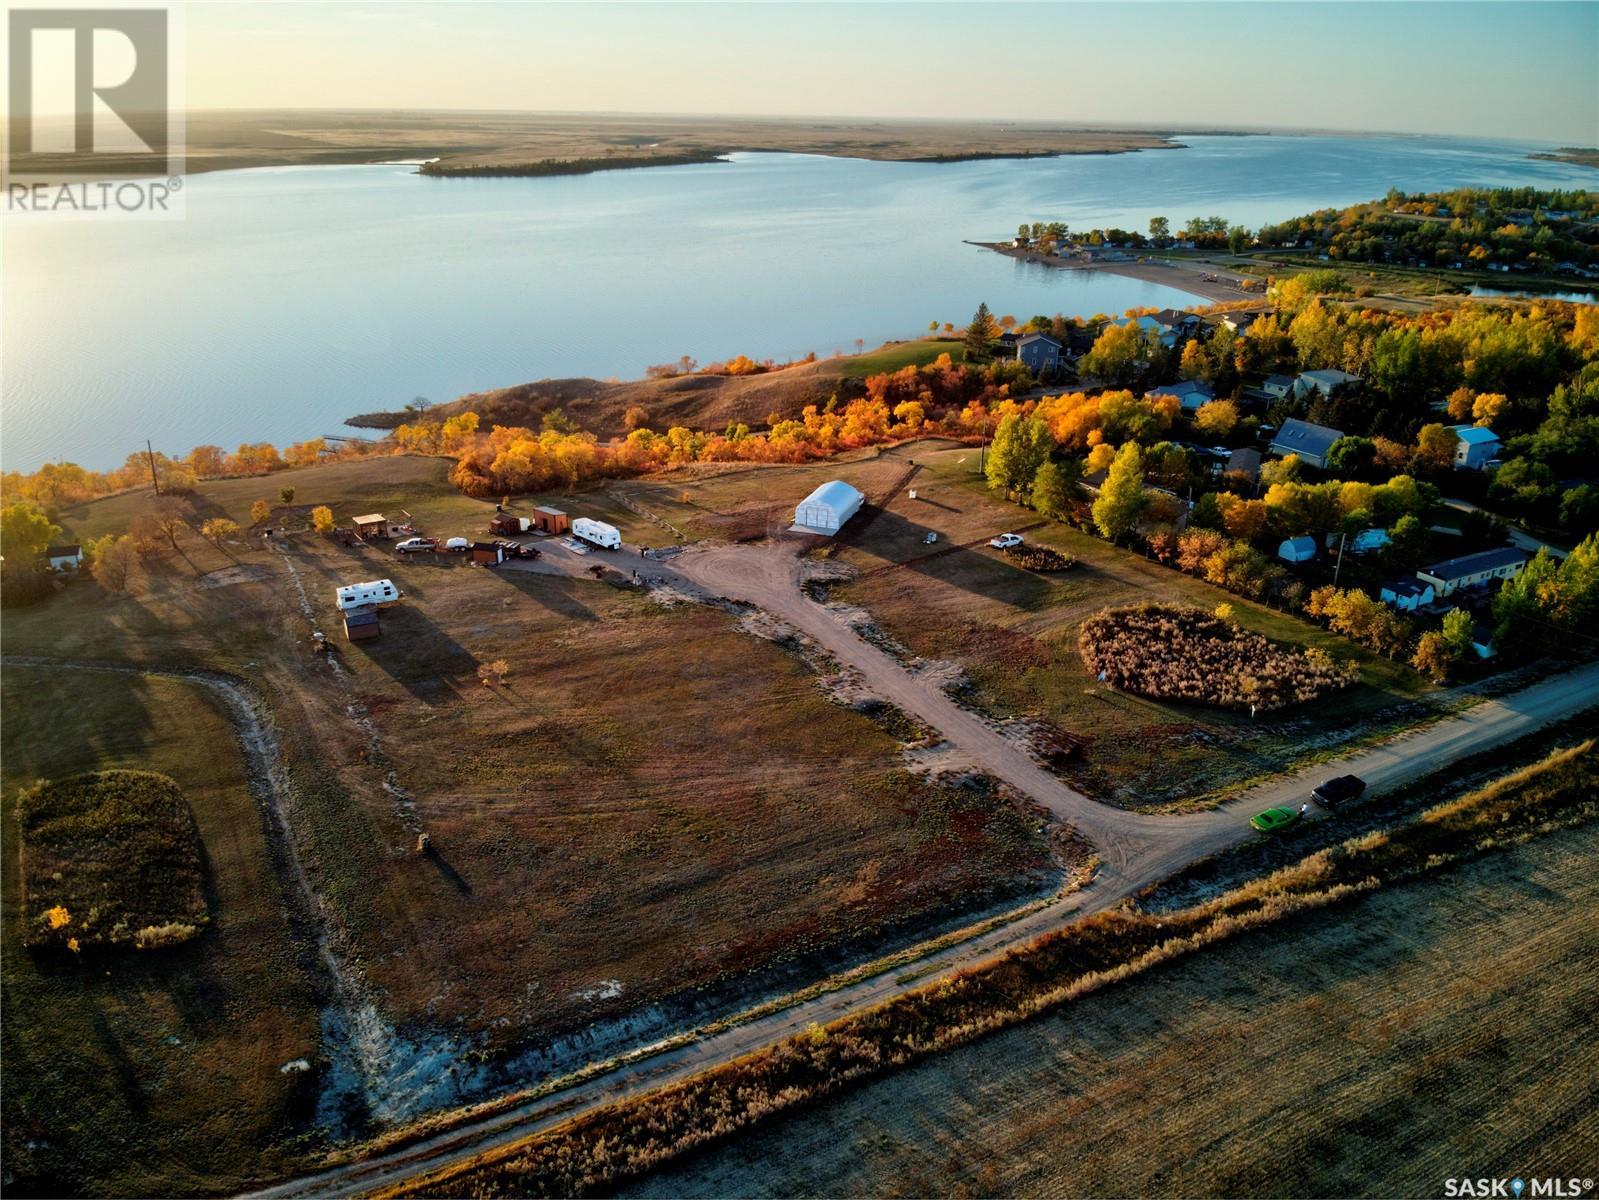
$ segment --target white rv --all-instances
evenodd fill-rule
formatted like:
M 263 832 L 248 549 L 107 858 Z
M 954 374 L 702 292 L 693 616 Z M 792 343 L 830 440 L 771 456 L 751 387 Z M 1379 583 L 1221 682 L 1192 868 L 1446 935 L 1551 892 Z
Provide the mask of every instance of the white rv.
M 381 608 L 390 606 L 398 602 L 402 594 L 392 580 L 384 579 L 343 586 L 336 589 L 336 605 L 341 612 L 346 612 L 359 608 L 370 606 Z
M 572 523 L 571 529 L 574 536 L 598 548 L 611 549 L 620 549 L 622 543 L 619 531 L 614 526 L 587 518 L 577 518 Z

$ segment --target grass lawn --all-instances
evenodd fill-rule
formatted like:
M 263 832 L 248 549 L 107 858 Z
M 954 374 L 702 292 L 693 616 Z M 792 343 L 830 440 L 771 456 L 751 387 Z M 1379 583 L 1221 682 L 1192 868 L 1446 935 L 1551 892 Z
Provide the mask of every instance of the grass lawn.
M 293 1139 L 304 1117 L 294 1075 L 280 1072 L 281 1064 L 317 1054 L 318 1034 L 313 998 L 279 903 L 280 891 L 231 728 L 203 690 L 178 681 L 7 667 L 3 676 L 4 984 L 4 1149 L 8 1194 L 190 1194 L 237 1190 L 254 1179 L 292 1168 L 297 1154 Z M 154 770 L 178 781 L 192 809 L 203 846 L 212 921 L 200 937 L 180 947 L 152 952 L 118 951 L 36 957 L 22 947 L 15 792 L 32 781 L 103 769 Z
M 845 358 L 840 363 L 841 375 L 850 378 L 864 378 L 872 375 L 897 371 L 908 365 L 922 366 L 933 362 L 942 354 L 948 354 L 953 362 L 958 364 L 965 361 L 965 345 L 958 337 L 949 339 L 928 337 L 905 342 L 889 344 L 877 350 Z
M 1599 882 L 1591 828 L 1551 836 L 1213 949 L 1070 1004 L 1053 1014 L 978 1041 L 711 1147 L 620 1190 L 626 1196 L 1070 1196 L 1075 1195 L 1304 1196 L 1437 1194 L 1447 1177 L 1500 1177 L 1529 1162 L 1552 1174 L 1586 1175 L 1599 1125 L 1592 1084 L 1599 1067 L 1599 976 L 1589 966 L 1599 949 Z
M 918 500 L 903 492 L 868 524 L 846 534 L 840 559 L 860 571 L 858 580 L 834 589 L 833 597 L 867 608 L 887 631 L 917 655 L 958 661 L 966 670 L 975 704 L 997 715 L 1039 714 L 1088 743 L 1069 775 L 1091 793 L 1111 800 L 1180 803 L 1206 796 L 1367 730 L 1386 710 L 1421 693 L 1427 686 L 1411 669 L 1368 653 L 1315 625 L 1245 600 L 1061 524 L 1048 524 L 1023 536 L 1073 556 L 1077 565 L 1058 575 L 1024 571 L 981 543 L 994 534 L 1036 522 L 1038 515 L 997 499 L 979 483 L 977 450 L 924 444 L 900 449 L 924 467 L 913 482 Z M 1362 683 L 1319 701 L 1251 720 L 1248 715 L 1154 701 L 1100 687 L 1083 666 L 1075 645 L 1080 621 L 1103 608 L 1150 601 L 1196 605 L 1208 612 L 1224 601 L 1233 605 L 1241 625 L 1280 642 L 1321 647 L 1333 658 L 1358 662 Z M 934 547 L 923 542 L 928 530 L 940 536 Z

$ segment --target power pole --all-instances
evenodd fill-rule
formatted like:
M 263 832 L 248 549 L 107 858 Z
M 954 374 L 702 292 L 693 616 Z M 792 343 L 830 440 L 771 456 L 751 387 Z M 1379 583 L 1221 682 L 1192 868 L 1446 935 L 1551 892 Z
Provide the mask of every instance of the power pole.
M 1339 551 L 1337 561 L 1335 565 L 1335 573 L 1333 585 L 1336 588 L 1338 581 L 1344 550 L 1345 543 L 1347 540 L 1347 531 L 1341 535 L 1339 546 Z
M 150 440 L 147 438 L 147 458 L 149 465 L 155 495 L 160 496 L 159 482 L 154 458 Z

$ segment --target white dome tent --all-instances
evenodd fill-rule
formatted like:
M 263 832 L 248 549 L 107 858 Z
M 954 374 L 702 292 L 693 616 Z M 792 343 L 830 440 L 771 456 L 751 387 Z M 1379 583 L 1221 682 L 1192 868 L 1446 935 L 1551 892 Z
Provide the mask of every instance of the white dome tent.
M 831 536 L 839 532 L 840 528 L 859 510 L 864 501 L 864 496 L 858 489 L 842 481 L 834 480 L 821 485 L 796 506 L 793 531 Z

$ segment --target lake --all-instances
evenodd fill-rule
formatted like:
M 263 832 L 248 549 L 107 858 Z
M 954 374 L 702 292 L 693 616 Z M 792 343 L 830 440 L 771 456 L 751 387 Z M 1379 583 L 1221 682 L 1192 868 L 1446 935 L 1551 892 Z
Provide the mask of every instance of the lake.
M 1117 155 L 939 164 L 884 163 L 782 154 L 739 154 L 734 162 L 536 179 L 428 179 L 403 164 L 272 168 L 190 176 L 185 222 L 14 222 L 5 230 L 2 462 L 21 470 L 61 456 L 98 469 L 118 464 L 147 437 L 174 454 L 200 443 L 286 442 L 340 431 L 345 416 L 546 377 L 638 377 L 648 365 L 691 355 L 703 363 L 741 353 L 760 358 L 835 353 L 923 332 L 930 321 L 963 323 L 982 299 L 999 315 L 1119 313 L 1132 305 L 1188 305 L 1193 297 L 1167 287 L 1107 275 L 1049 270 L 961 243 L 1010 236 L 1022 219 L 1145 229 L 1149 217 L 1221 214 L 1248 226 L 1381 196 L 1391 185 L 1418 192 L 1467 185 L 1587 186 L 1591 169 L 1525 157 L 1534 145 L 1399 137 L 1190 137 L 1188 148 Z

